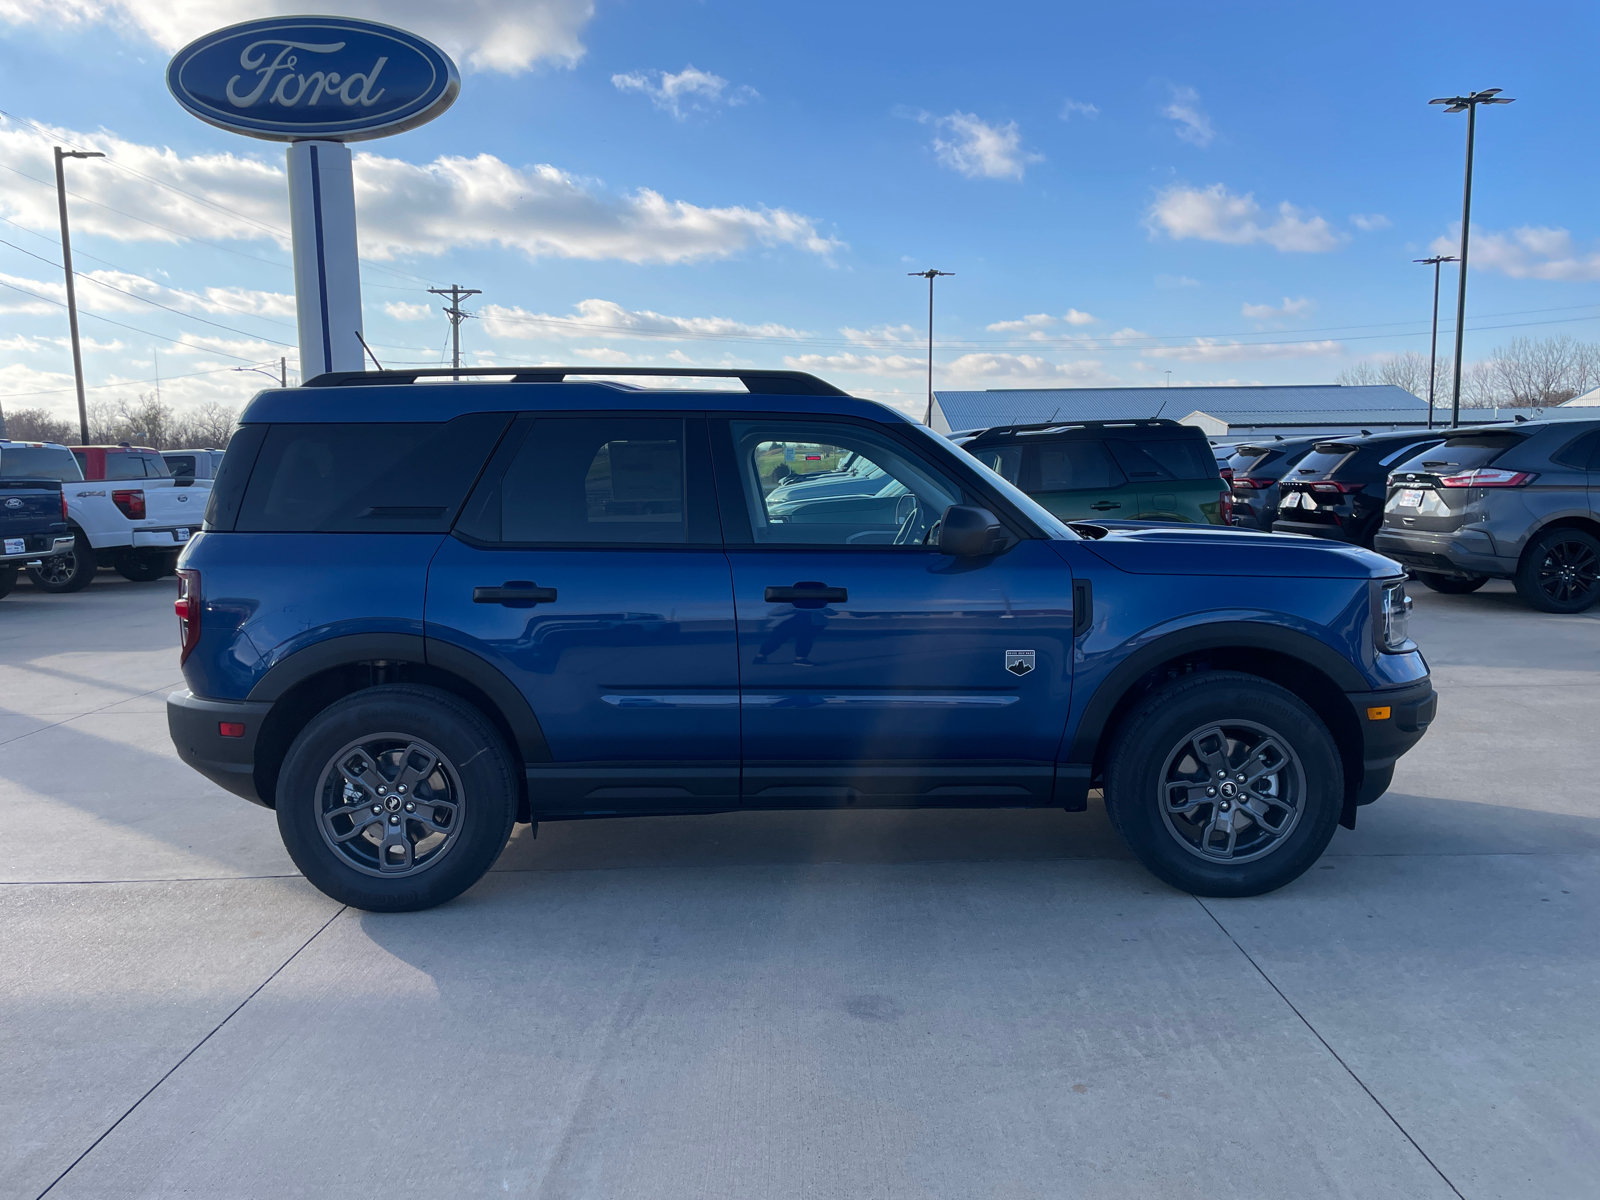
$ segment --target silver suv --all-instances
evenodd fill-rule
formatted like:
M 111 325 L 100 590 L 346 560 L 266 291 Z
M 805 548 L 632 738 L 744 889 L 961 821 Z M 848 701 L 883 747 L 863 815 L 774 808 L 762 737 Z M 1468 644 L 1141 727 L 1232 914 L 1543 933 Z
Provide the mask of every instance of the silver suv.
M 1600 601 L 1600 434 L 1600 420 L 1555 420 L 1453 430 L 1445 441 L 1400 464 L 1389 477 L 1382 526 L 1375 539 L 1375 550 L 1406 565 L 1423 584 L 1441 593 L 1473 592 L 1490 578 L 1511 578 L 1526 604 L 1551 613 L 1578 613 Z

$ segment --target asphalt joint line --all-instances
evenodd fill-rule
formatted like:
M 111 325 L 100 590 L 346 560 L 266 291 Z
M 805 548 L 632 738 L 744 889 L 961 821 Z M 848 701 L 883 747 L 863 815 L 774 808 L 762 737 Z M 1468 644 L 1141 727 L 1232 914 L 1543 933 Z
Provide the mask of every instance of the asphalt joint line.
M 1193 896 L 1197 903 L 1243 956 L 1308 1030 L 1366 1094 L 1459 1200 L 1464 1200 L 1464 1195 L 1376 1095 L 1258 963 L 1199 896 Z
M 146 1100 L 264 989 L 326 930 L 336 920 L 348 910 L 348 906 L 342 906 L 275 969 L 211 1030 L 207 1033 L 61 1172 L 39 1195 L 38 1200 L 42 1200 L 78 1165 Z

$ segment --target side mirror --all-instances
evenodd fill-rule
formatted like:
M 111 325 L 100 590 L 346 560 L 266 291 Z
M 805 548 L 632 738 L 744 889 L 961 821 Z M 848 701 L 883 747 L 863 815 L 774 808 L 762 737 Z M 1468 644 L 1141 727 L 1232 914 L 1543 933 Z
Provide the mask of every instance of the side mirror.
M 952 505 L 946 509 L 940 522 L 938 546 L 941 553 L 957 557 L 973 557 L 995 555 L 1010 549 L 1016 541 L 990 510 L 974 506 Z

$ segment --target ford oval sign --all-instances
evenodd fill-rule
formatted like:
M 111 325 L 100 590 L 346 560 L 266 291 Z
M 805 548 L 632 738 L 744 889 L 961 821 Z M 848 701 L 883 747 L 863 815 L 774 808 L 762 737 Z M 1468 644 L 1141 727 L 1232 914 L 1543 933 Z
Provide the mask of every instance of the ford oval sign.
M 425 39 L 391 26 L 353 18 L 304 16 L 257 20 L 220 29 L 197 40 L 174 55 L 167 72 L 168 86 L 179 103 L 197 118 L 225 129 L 263 139 L 357 141 L 398 133 L 429 121 L 452 104 L 460 89 L 459 73 L 450 58 Z

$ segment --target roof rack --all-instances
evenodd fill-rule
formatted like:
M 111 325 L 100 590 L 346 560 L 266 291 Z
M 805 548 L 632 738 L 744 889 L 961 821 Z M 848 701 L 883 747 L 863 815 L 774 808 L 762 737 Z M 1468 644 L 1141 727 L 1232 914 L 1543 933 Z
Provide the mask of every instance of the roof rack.
M 985 427 L 970 431 L 961 431 L 954 435 L 973 439 L 992 434 L 1012 434 L 1038 432 L 1047 430 L 1088 429 L 1140 426 L 1177 427 L 1181 422 L 1165 418 L 1123 418 L 1119 419 L 1080 420 L 1057 420 L 1027 424 L 1003 424 Z
M 782 370 L 646 367 L 561 366 L 426 368 L 392 370 L 324 373 L 304 381 L 302 387 L 325 387 L 409 384 L 421 379 L 456 378 L 463 376 L 508 376 L 511 383 L 561 383 L 569 376 L 709 377 L 739 379 L 751 394 L 780 395 L 847 396 L 845 392 L 808 373 Z

